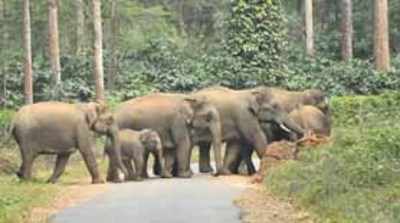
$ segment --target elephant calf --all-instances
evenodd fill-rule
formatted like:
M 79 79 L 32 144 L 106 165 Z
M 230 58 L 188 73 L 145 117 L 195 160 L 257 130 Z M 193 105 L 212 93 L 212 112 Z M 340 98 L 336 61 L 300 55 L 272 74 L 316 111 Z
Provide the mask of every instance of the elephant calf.
M 118 132 L 121 148 L 121 154 L 122 160 L 128 172 L 127 180 L 135 180 L 137 181 L 142 180 L 142 177 L 147 177 L 147 165 L 146 165 L 150 152 L 154 155 L 157 160 L 160 160 L 161 176 L 165 178 L 173 177 L 165 170 L 165 164 L 162 152 L 162 146 L 160 138 L 157 132 L 149 129 L 145 129 L 140 131 L 136 131 L 128 129 L 125 129 Z M 112 149 L 111 142 L 108 140 L 105 145 L 105 150 L 106 154 L 110 157 L 110 160 L 107 177 L 107 181 L 117 181 L 116 179 L 117 173 L 115 163 L 114 165 L 113 160 L 110 156 L 110 149 Z M 134 168 L 133 169 L 132 160 L 134 164 Z

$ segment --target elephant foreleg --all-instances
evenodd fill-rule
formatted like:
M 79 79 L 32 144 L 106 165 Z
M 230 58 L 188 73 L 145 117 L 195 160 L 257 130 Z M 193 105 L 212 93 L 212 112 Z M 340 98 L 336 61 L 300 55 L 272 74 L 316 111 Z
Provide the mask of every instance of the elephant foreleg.
M 123 163 L 126 168 L 128 172 L 128 174 L 127 179 L 130 180 L 134 180 L 135 176 L 135 173 L 133 168 L 132 163 L 130 159 L 123 159 Z
M 58 154 L 57 157 L 55 167 L 52 175 L 48 180 L 49 183 L 55 183 L 65 170 L 65 168 L 70 156 L 70 154 Z
M 109 182 L 119 182 L 118 169 L 116 164 L 115 164 L 113 159 L 109 159 L 107 174 L 106 180 Z
M 247 173 L 250 175 L 252 175 L 256 173 L 256 169 L 254 163 L 253 164 L 252 159 L 253 149 L 249 146 L 245 146 L 247 147 L 242 148 L 241 160 L 243 161 L 247 168 Z
M 142 174 L 144 170 L 144 156 L 145 155 L 141 154 L 138 156 L 134 156 L 135 171 L 134 178 L 132 178 L 136 181 L 140 181 L 143 180 L 142 175 Z
M 161 167 L 160 163 L 161 161 L 158 156 L 154 156 L 153 170 L 154 174 L 155 175 L 161 175 Z
M 149 178 L 148 173 L 148 163 L 149 153 L 147 153 L 149 152 L 145 153 L 144 158 L 144 160 L 142 172 L 142 178 Z M 155 171 L 153 168 L 153 172 Z
M 223 170 L 224 174 L 231 174 L 235 172 L 240 162 L 240 150 L 241 145 L 237 142 L 231 142 L 227 143 L 224 160 L 223 166 Z
M 104 183 L 104 182 L 100 177 L 100 176 L 97 164 L 94 153 L 91 146 L 89 130 L 85 129 L 79 128 L 79 138 L 78 140 L 79 150 L 82 156 L 86 166 L 92 178 L 92 182 L 93 184 L 100 183 Z
M 211 167 L 210 160 L 210 143 L 200 143 L 199 146 L 199 171 L 202 173 L 206 173 L 213 172 L 213 168 Z
M 156 158 L 159 162 L 161 174 L 161 177 L 166 178 L 170 178 L 172 177 L 171 173 L 166 170 L 165 163 L 165 157 L 164 159 L 162 150 L 157 150 L 154 154 L 155 160 Z
M 176 161 L 175 159 L 175 155 L 174 151 L 176 151 L 171 149 L 167 149 L 164 151 L 165 167 L 166 172 L 170 173 L 171 175 L 173 172 L 174 166 Z

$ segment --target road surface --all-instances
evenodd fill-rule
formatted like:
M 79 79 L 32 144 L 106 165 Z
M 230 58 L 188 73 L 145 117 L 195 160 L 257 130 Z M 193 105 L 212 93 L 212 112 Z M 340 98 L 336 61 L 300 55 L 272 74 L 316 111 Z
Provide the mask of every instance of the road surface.
M 91 222 L 102 223 L 122 223 L 126 222 L 151 223 L 240 223 L 240 209 L 233 205 L 233 200 L 245 189 L 217 179 L 209 175 L 204 175 L 196 174 L 192 179 L 162 179 L 154 178 L 139 182 L 133 182 L 118 184 L 112 184 L 107 192 L 89 201 L 64 210 L 48 219 L 50 223 L 87 223 Z

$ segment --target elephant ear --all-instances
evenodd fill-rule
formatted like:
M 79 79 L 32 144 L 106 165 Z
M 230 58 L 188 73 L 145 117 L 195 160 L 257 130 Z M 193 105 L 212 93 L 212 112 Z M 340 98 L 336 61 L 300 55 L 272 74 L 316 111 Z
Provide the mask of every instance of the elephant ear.
M 254 97 L 250 100 L 249 109 L 254 115 L 257 115 L 262 105 L 267 104 L 271 104 L 272 102 L 271 103 L 272 94 L 270 88 L 266 87 L 259 87 L 251 91 L 251 95 Z
M 97 120 L 101 114 L 102 114 L 106 113 L 107 109 L 105 105 L 103 103 L 91 102 L 85 105 L 83 110 L 85 114 L 85 118 L 88 125 L 91 128 Z
M 139 139 L 142 143 L 146 143 L 150 138 L 153 131 L 149 129 L 144 129 L 140 131 L 140 134 Z

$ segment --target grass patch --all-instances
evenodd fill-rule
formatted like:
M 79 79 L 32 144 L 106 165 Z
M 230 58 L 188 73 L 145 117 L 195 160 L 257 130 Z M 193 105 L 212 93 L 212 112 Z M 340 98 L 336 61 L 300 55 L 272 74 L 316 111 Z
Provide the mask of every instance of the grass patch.
M 17 148 L 14 149 L 10 148 L 6 149 L 2 148 L 0 152 L 3 162 L 7 164 L 2 166 L 0 170 L 0 223 L 18 223 L 29 222 L 31 210 L 37 207 L 50 207 L 57 197 L 63 194 L 68 186 L 78 184 L 90 184 L 91 180 L 86 167 L 83 162 L 79 153 L 75 153 L 68 164 L 66 170 L 59 180 L 58 184 L 49 184 L 45 182 L 51 175 L 54 165 L 54 158 L 50 156 L 41 156 L 34 162 L 33 181 L 24 182 L 19 180 L 14 173 L 20 163 L 20 160 Z M 100 157 L 98 160 L 100 171 L 105 178 L 107 162 Z
M 297 161 L 290 162 L 286 165 L 279 166 L 271 170 L 265 180 L 266 186 L 274 193 L 284 198 L 290 198 L 298 205 L 304 207 L 314 214 L 317 222 L 360 223 L 370 222 L 383 223 L 395 223 L 400 222 L 400 127 L 399 118 L 400 108 L 396 106 L 374 109 L 374 104 L 370 103 L 361 108 L 356 121 L 341 117 L 341 112 L 334 115 L 336 121 L 333 136 L 334 140 L 331 144 L 323 145 L 317 148 L 305 148 Z M 357 97 L 353 98 L 346 97 L 344 103 L 337 97 L 337 103 L 345 104 L 350 100 L 354 104 L 358 104 Z M 362 97 L 363 103 L 369 100 L 376 104 L 375 95 L 372 100 Z M 348 112 L 343 112 L 343 116 L 348 116 Z M 380 104 L 386 103 L 380 100 Z M 333 109 L 339 111 L 338 107 Z

